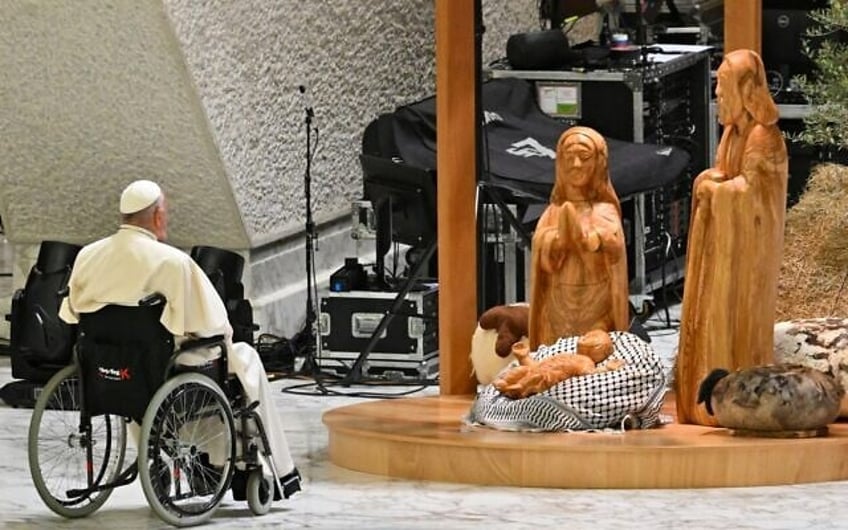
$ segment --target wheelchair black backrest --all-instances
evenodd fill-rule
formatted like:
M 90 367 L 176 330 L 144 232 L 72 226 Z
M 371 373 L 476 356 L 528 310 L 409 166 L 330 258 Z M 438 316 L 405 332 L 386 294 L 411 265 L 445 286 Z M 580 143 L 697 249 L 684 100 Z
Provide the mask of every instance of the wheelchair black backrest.
M 76 327 L 65 324 L 57 315 L 61 300 L 60 291 L 66 287 L 75 258 L 81 246 L 55 241 L 43 241 L 40 247 L 36 263 L 30 271 L 24 288 L 14 292 L 10 314 L 6 316 L 10 323 L 10 344 L 13 378 L 43 383 L 61 368 L 69 364 L 72 348 L 76 338 Z
M 119 415 L 141 421 L 149 400 L 165 380 L 166 371 L 174 351 L 174 337 L 159 321 L 164 303 L 150 306 L 128 306 L 108 305 L 95 312 L 81 315 L 77 353 L 83 375 L 83 389 L 86 412 L 91 415 L 106 413 Z

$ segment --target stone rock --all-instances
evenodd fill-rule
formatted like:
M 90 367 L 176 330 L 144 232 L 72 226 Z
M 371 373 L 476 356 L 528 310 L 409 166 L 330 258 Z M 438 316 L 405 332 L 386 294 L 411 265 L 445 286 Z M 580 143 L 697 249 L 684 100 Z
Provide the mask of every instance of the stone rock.
M 848 319 L 836 318 L 817 318 L 813 319 L 802 319 L 780 322 L 774 326 L 775 363 L 795 363 L 810 367 L 831 375 L 841 384 L 844 389 L 848 389 Z M 848 397 L 842 397 L 839 415 L 848 418 Z
M 810 367 L 797 364 L 778 364 L 753 367 L 736 371 L 721 377 L 707 393 L 715 416 L 721 426 L 732 429 L 751 431 L 803 431 L 816 430 L 832 422 L 837 418 L 844 391 L 840 384 L 831 376 Z

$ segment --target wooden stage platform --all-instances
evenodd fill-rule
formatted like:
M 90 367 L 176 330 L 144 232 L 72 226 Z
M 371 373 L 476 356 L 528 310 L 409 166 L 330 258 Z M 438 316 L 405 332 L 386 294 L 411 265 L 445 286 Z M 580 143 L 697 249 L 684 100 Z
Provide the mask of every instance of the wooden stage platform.
M 770 485 L 848 480 L 848 423 L 832 424 L 826 437 L 798 439 L 753 438 L 734 436 L 726 429 L 669 423 L 659 428 L 621 433 L 512 433 L 464 425 L 463 419 L 470 406 L 472 396 L 435 396 L 369 402 L 333 409 L 324 414 L 323 420 L 329 431 L 329 452 L 332 463 L 352 470 L 393 477 L 437 481 L 495 485 L 558 488 L 686 488 Z M 662 413 L 674 415 L 673 398 L 667 400 Z

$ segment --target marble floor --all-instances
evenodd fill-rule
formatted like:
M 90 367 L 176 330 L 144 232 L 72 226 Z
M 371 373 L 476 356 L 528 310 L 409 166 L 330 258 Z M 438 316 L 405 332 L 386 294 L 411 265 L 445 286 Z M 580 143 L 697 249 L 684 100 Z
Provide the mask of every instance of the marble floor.
M 218 528 L 412 529 L 537 528 L 618 528 L 769 529 L 848 528 L 848 482 L 771 487 L 677 490 L 555 490 L 480 486 L 400 480 L 368 475 L 340 468 L 328 462 L 327 433 L 320 418 L 324 411 L 363 400 L 357 397 L 335 396 L 307 396 L 281 392 L 285 388 L 305 382 L 294 378 L 272 382 L 276 392 L 276 404 L 284 420 L 293 455 L 305 479 L 303 491 L 287 501 L 276 502 L 268 516 L 252 517 L 245 503 L 227 499 L 208 526 Z M 149 510 L 138 482 L 118 489 L 100 510 L 84 520 L 63 520 L 44 507 L 32 485 L 26 461 L 26 435 L 30 411 L 0 405 L 0 528 L 20 529 L 27 528 L 165 528 L 164 524 Z M 669 361 L 669 370 L 677 337 L 674 327 L 652 332 L 654 347 Z M 0 357 L 0 386 L 12 379 L 8 357 Z M 343 392 L 366 391 L 401 392 L 403 388 L 339 388 Z M 415 395 L 437 394 L 437 387 L 426 387 Z M 658 319 L 648 324 L 663 325 Z

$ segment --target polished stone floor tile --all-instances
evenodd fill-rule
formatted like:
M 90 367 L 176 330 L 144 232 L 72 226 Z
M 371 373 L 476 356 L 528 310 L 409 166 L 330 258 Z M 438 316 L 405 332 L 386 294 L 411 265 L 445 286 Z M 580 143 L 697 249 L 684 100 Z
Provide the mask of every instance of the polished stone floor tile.
M 305 396 L 281 391 L 305 382 L 291 378 L 273 382 L 276 404 L 283 419 L 295 460 L 305 477 L 304 491 L 289 500 L 275 503 L 270 514 L 263 517 L 252 517 L 245 503 L 227 499 L 208 526 L 216 528 L 357 529 L 529 529 L 552 528 L 587 529 L 653 528 L 672 529 L 807 529 L 848 528 L 848 482 L 771 487 L 682 490 L 553 490 L 527 488 L 489 487 L 391 479 L 344 470 L 328 462 L 327 433 L 321 421 L 321 414 L 328 409 L 360 401 L 364 398 L 340 396 Z M 13 529 L 76 528 L 154 529 L 167 527 L 149 510 L 138 482 L 119 489 L 96 514 L 80 520 L 63 520 L 44 507 L 31 483 L 27 465 L 26 440 L 30 411 L 0 406 L 0 527 Z M 670 371 L 677 337 L 673 328 L 652 330 L 654 348 L 665 357 Z M 11 379 L 9 359 L 0 357 L 0 386 Z M 338 388 L 339 392 L 374 391 L 373 387 Z M 662 315 L 647 323 L 652 327 L 663 327 Z M 437 387 L 426 387 L 415 395 L 438 393 Z M 400 387 L 377 389 L 386 392 L 402 392 Z M 833 462 L 834 466 L 844 466 L 846 462 Z

